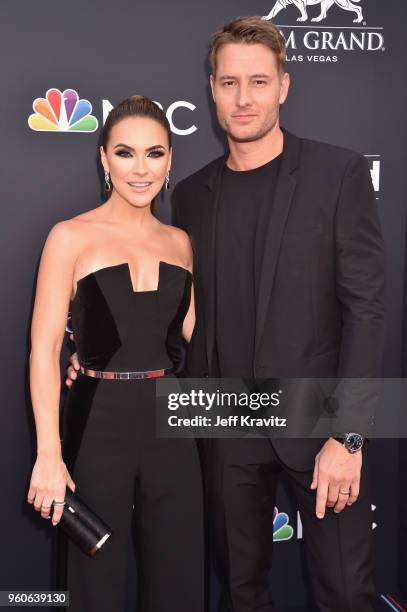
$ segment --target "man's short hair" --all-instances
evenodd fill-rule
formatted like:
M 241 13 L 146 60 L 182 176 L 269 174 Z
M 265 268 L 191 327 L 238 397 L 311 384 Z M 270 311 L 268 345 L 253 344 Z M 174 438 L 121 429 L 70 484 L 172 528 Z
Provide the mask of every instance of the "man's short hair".
M 256 16 L 250 16 L 248 17 L 241 17 L 227 24 L 220 30 L 213 34 L 211 47 L 209 56 L 213 75 L 216 75 L 217 65 L 217 54 L 221 46 L 228 43 L 242 43 L 253 44 L 258 43 L 263 44 L 269 48 L 275 55 L 278 69 L 282 72 L 284 72 L 286 57 L 286 46 L 285 41 L 279 29 L 272 22 L 264 20 Z

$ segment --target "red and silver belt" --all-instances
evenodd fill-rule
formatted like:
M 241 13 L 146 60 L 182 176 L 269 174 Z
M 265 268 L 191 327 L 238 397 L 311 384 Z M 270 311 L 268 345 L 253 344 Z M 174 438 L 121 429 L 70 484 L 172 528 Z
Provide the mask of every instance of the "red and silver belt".
M 145 379 L 162 377 L 168 374 L 172 371 L 172 368 L 162 369 L 149 371 L 127 372 L 98 371 L 87 368 L 81 366 L 80 371 L 84 374 L 88 376 L 100 379 L 117 380 Z

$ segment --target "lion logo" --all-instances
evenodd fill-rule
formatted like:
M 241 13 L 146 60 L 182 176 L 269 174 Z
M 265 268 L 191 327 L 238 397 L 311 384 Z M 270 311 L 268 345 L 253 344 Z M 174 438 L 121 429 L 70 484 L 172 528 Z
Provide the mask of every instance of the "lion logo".
M 268 20 L 273 19 L 282 9 L 286 9 L 290 5 L 296 6 L 300 13 L 300 16 L 296 20 L 302 22 L 307 21 L 308 17 L 307 11 L 307 7 L 320 4 L 321 6 L 321 11 L 320 15 L 311 19 L 314 22 L 319 22 L 326 18 L 328 11 L 334 4 L 346 11 L 354 12 L 357 15 L 353 21 L 355 23 L 361 23 L 363 20 L 362 8 L 354 2 L 360 2 L 360 0 L 277 0 L 274 6 L 271 10 L 268 15 L 263 17 L 263 19 Z

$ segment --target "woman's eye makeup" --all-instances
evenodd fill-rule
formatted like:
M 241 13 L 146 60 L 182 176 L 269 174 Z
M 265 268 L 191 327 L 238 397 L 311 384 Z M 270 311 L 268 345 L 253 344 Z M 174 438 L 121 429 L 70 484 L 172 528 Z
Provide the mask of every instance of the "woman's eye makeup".
M 116 151 L 115 150 L 115 154 L 121 157 L 131 157 L 131 152 L 125 149 L 120 149 Z
M 132 152 L 126 149 L 119 149 L 115 151 L 115 155 L 126 158 L 132 157 Z M 164 150 L 159 149 L 155 149 L 157 150 L 150 151 L 147 156 L 154 159 L 157 158 L 161 157 L 165 154 Z
M 162 157 L 165 154 L 163 150 L 159 149 L 155 149 L 157 150 L 150 151 L 148 155 L 149 157 L 156 158 Z

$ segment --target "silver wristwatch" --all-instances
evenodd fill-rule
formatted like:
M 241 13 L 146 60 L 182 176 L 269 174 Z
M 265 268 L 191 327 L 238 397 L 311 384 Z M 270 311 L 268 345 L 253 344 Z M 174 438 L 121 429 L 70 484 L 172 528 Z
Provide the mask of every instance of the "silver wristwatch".
M 360 434 L 354 432 L 350 433 L 346 433 L 343 437 L 335 437 L 334 439 L 341 443 L 345 447 L 348 452 L 352 454 L 357 452 L 362 449 L 364 442 L 364 437 Z

